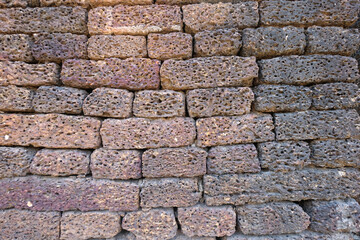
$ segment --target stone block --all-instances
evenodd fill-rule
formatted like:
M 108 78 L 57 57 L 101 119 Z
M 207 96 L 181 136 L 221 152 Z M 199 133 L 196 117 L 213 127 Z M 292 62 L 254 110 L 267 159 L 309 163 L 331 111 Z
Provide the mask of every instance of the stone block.
M 30 89 L 9 85 L 11 86 L 7 86 L 1 87 L 0 85 L 0 111 L 9 112 L 31 112 L 33 109 L 33 105 L 32 103 L 34 95 L 34 91 Z
M 7 178 L 21 176 L 25 176 L 29 171 L 30 164 L 37 150 L 31 148 L 15 147 L 0 147 L 0 178 Z M 1 237 L 1 232 L 0 235 Z
M 34 59 L 33 58 L 31 50 L 32 41 L 30 37 L 30 36 L 23 34 L 14 34 L 10 35 L 0 35 L 0 60 L 3 61 L 19 61 L 30 62 Z M 0 9 L 1 13 L 2 9 Z M 11 11 L 11 9 L 8 10 Z

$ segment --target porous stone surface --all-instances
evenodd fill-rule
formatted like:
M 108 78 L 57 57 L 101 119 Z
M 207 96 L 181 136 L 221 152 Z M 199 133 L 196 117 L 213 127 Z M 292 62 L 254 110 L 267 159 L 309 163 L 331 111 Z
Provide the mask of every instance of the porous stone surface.
M 342 167 L 353 167 L 360 168 L 360 139 L 350 139 L 344 140 L 318 140 L 310 142 L 310 147 L 312 151 L 311 158 L 311 164 L 321 167 L 335 168 Z
M 112 6 L 120 4 L 129 5 L 146 5 L 151 4 L 154 2 L 151 0 L 89 0 L 92 7 L 103 6 Z
M 150 149 L 145 151 L 142 156 L 142 170 L 143 176 L 148 178 L 165 177 L 192 177 L 201 176 L 206 173 L 206 162 L 207 152 L 201 148 L 193 147 L 186 147 L 182 148 L 168 148 Z
M 190 237 L 197 236 L 202 236 L 219 237 L 228 236 L 232 235 L 235 231 L 236 223 L 236 214 L 233 207 L 229 206 L 213 207 L 209 207 L 205 205 L 198 205 L 190 207 L 182 208 L 178 208 L 178 217 L 181 228 L 184 234 Z
M 79 35 L 68 33 L 38 33 L 33 35 L 34 41 L 32 45 L 32 53 L 35 59 L 39 61 L 43 62 L 47 61 L 60 62 L 66 59 L 79 58 L 87 58 L 87 41 L 88 39 L 86 35 Z
M 243 116 L 233 117 L 219 117 L 201 118 L 196 121 L 197 133 L 197 145 L 201 147 L 206 147 L 220 145 L 227 145 L 254 142 L 262 142 L 274 140 L 274 135 L 273 131 L 274 127 L 271 115 L 267 114 L 259 114 L 251 113 Z
M 213 56 L 215 57 L 195 58 L 187 60 L 168 60 L 163 63 L 161 67 L 161 84 L 164 89 L 183 90 L 201 88 L 224 87 L 247 86 L 251 86 L 253 79 L 258 76 L 258 68 L 255 57 L 222 56 L 221 56 Z
M 16 145 L 21 146 L 28 146 L 54 148 L 81 148 L 85 149 L 90 148 L 97 148 L 100 144 L 100 136 L 99 132 L 100 128 L 100 121 L 94 118 L 78 116 L 70 116 L 58 114 L 44 114 L 32 115 L 10 114 L 0 114 L 0 145 L 5 146 L 12 146 Z
M 325 27 L 314 26 L 307 28 L 306 32 L 308 40 L 308 45 L 305 51 L 309 54 L 329 54 L 350 56 L 355 53 L 360 46 L 360 34 L 358 29 L 345 29 L 341 27 Z
M 199 237 L 197 236 L 189 237 L 181 232 L 181 230 L 178 230 L 177 235 L 173 238 L 170 240 L 216 240 L 216 237 Z
M 89 38 L 87 52 L 88 50 L 88 55 L 90 59 L 101 60 L 107 58 L 117 58 L 140 57 L 147 57 L 146 38 L 143 36 L 117 35 L 113 36 L 114 35 L 94 35 Z
M 335 109 L 348 108 L 355 108 L 359 105 L 360 101 L 360 91 L 358 85 L 354 83 L 330 83 L 328 84 L 323 84 L 315 85 L 311 87 L 312 93 L 312 109 L 323 110 Z
M 259 143 L 257 146 L 261 168 L 273 171 L 293 171 L 302 169 L 310 163 L 310 158 L 311 150 L 308 143 L 303 141 L 287 141 L 277 142 L 272 142 Z
M 116 213 L 112 212 L 63 212 L 61 219 L 61 234 L 60 239 L 66 239 L 70 240 L 75 239 L 82 239 L 105 238 L 109 238 L 113 237 L 121 231 L 120 220 L 120 215 Z
M 35 87 L 45 85 L 58 85 L 60 81 L 59 80 L 60 67 L 56 63 L 35 64 L 31 64 L 20 62 L 0 61 L 0 86 L 14 85 L 23 86 L 28 86 Z
M 141 58 L 129 58 L 124 60 L 115 58 L 110 58 L 98 61 L 77 59 L 66 60 L 63 64 L 61 74 L 61 79 L 64 85 L 79 88 L 96 88 L 100 87 L 123 88 L 131 90 L 152 89 L 158 89 L 160 82 L 159 72 L 160 70 L 160 62 L 156 60 Z
M 177 118 L 161 119 L 131 118 L 122 120 L 108 119 L 104 120 L 102 124 L 101 133 L 104 148 L 105 147 L 111 149 L 141 149 L 148 148 L 171 147 L 180 147 L 190 145 L 194 142 L 196 133 L 195 128 L 195 123 L 193 119 L 189 118 L 175 117 Z
M 30 167 L 30 173 L 38 175 L 63 176 L 76 175 L 81 175 L 85 176 L 89 171 L 90 155 L 90 151 L 78 150 L 49 149 L 42 149 L 37 152 L 32 160 Z
M 95 180 L 90 178 L 56 178 L 48 177 L 29 176 L 25 177 L 0 179 L 0 184 L 3 188 L 0 188 L 0 209 L 16 208 L 17 209 L 30 209 L 34 211 L 67 211 L 71 210 L 90 211 L 100 210 L 119 211 L 133 211 L 138 209 L 139 205 L 139 186 L 135 183 L 126 181 Z
M 212 31 L 208 30 L 196 33 L 194 37 L 194 50 L 195 56 L 199 57 L 218 56 L 224 56 L 237 55 L 242 45 L 242 36 L 241 31 L 233 28 L 231 29 L 218 29 Z
M 276 137 L 277 140 L 301 140 L 314 139 L 337 138 L 348 138 L 360 136 L 359 120 L 360 120 L 358 113 L 353 109 L 351 110 L 341 110 L 319 111 L 308 111 L 292 113 L 276 113 L 274 117 Z
M 165 239 L 163 240 L 172 239 L 176 235 L 178 227 L 175 219 L 175 215 L 173 209 L 153 209 L 149 210 L 139 211 L 127 213 L 124 218 L 122 223 L 122 227 L 126 230 L 134 234 L 137 239 L 151 239 L 158 240 Z
M 309 201 L 305 202 L 304 207 L 305 211 L 310 215 L 311 220 L 310 229 L 317 232 L 327 233 L 338 232 L 360 232 L 360 204 L 353 199 L 347 199 L 345 200 L 318 201 Z
M 198 179 L 196 178 L 162 178 L 158 179 L 144 179 L 141 186 L 141 190 L 140 195 L 141 201 L 140 206 L 143 208 L 170 207 L 185 207 L 192 206 L 199 202 L 202 195 L 202 188 Z
M 0 9 L 0 33 L 4 34 L 5 33 L 11 34 L 18 33 L 25 33 L 52 32 L 66 33 L 85 34 L 87 33 L 87 23 L 86 19 L 87 11 L 80 7 L 68 7 L 62 6 L 60 7 L 29 8 L 18 8 Z
M 82 111 L 82 106 L 84 100 L 88 94 L 85 90 L 78 89 L 69 87 L 51 86 L 41 86 L 35 91 L 34 98 L 32 103 L 35 111 L 43 113 L 57 113 L 80 114 Z
M 0 179 L 5 178 L 21 176 L 25 176 L 29 171 L 30 164 L 36 152 L 35 149 L 19 147 L 0 147 Z
M 179 92 L 171 90 L 158 90 L 160 91 L 152 90 L 146 90 L 144 91 L 140 91 L 135 94 L 133 105 L 133 114 L 137 117 L 155 118 L 160 117 L 168 117 L 185 116 L 185 95 L 183 92 Z
M 51 7 L 68 6 L 80 6 L 84 8 L 88 8 L 90 0 L 40 0 L 39 3 L 41 7 Z
M 150 33 L 162 33 L 178 31 L 182 31 L 182 20 L 180 7 L 176 6 L 158 5 L 154 5 L 142 6 L 138 5 L 134 6 L 129 6 L 120 4 L 113 7 L 100 7 L 92 9 L 89 12 L 88 19 L 89 17 L 88 24 L 89 33 L 93 35 L 97 34 L 142 35 L 146 35 Z
M 207 174 L 227 174 L 244 173 L 248 172 L 251 173 L 255 173 L 260 171 L 260 166 L 255 145 L 253 144 L 241 144 L 243 145 L 225 146 L 220 146 L 212 147 L 209 151 L 207 159 Z
M 252 235 L 265 235 L 295 233 L 299 233 L 305 230 L 310 225 L 309 217 L 303 210 L 300 206 L 294 203 L 290 202 L 275 202 L 271 203 L 256 205 L 248 205 L 240 206 L 236 207 L 237 218 L 239 229 L 242 233 Z
M 21 7 L 27 7 L 31 1 L 27 0 L 4 0 L 0 1 L 0 8 L 4 8 Z
M 185 31 L 191 33 L 195 33 L 200 31 L 209 30 L 213 30 L 225 28 L 234 28 L 241 29 L 249 27 L 257 27 L 259 19 L 258 8 L 258 3 L 255 1 L 249 1 L 235 4 L 227 3 L 218 3 L 214 4 L 206 3 L 187 5 L 182 7 L 183 13 L 183 19 L 185 26 Z
M 123 118 L 130 117 L 132 113 L 132 104 L 134 94 L 133 93 L 123 89 L 101 88 L 96 88 L 86 97 L 83 103 L 83 109 L 84 115 L 104 117 Z
M 306 110 L 310 108 L 312 104 L 312 93 L 310 89 L 305 87 L 300 86 L 282 85 L 258 85 L 253 90 L 255 95 L 254 108 L 256 111 L 265 112 L 285 112 L 302 111 Z
M 147 44 L 148 53 L 149 57 L 161 60 L 172 59 L 184 59 L 191 58 L 193 50 L 192 48 L 193 44 L 192 36 L 190 34 L 179 32 L 173 32 L 175 33 L 161 34 L 157 34 L 153 33 L 148 35 Z
M 206 117 L 222 115 L 223 116 L 228 116 L 241 115 L 249 113 L 251 109 L 251 105 L 254 99 L 254 95 L 250 87 L 240 87 L 238 88 L 218 88 L 200 89 L 196 89 L 188 91 L 186 96 L 189 115 L 192 117 Z
M 33 59 L 31 48 L 32 42 L 31 44 L 31 39 L 28 35 L 22 34 L 14 34 L 10 35 L 0 35 L 0 60 L 5 61 L 3 60 L 18 61 L 31 62 Z M 1 11 L 3 9 L 0 9 L 0 13 Z
M 109 150 L 104 148 L 100 148 L 95 150 L 91 155 L 91 162 L 90 166 L 93 178 L 123 179 L 137 179 L 141 177 L 141 152 L 134 150 Z
M 257 236 L 245 235 L 238 233 L 226 238 L 223 239 L 225 240 L 357 240 L 358 238 L 354 235 L 343 233 L 326 234 L 313 232 L 311 231 L 303 231 L 302 233 L 296 234 L 289 234 L 275 235 Z
M 244 29 L 242 33 L 242 37 L 243 45 L 241 53 L 244 56 L 255 56 L 258 58 L 267 58 L 284 55 L 294 55 L 303 53 L 306 45 L 305 34 L 304 29 L 291 26 L 286 27 L 260 27 L 255 29 L 251 28 Z
M 60 212 L 39 212 L 24 210 L 10 209 L 0 211 L 0 239 L 43 239 L 56 240 L 59 238 L 60 230 L 59 226 L 60 224 Z
M 279 57 L 271 59 L 260 60 L 258 63 L 260 68 L 260 75 L 257 82 L 260 84 L 278 84 L 301 85 L 305 85 L 318 83 L 337 82 L 353 82 L 360 77 L 359 76 L 358 64 L 356 59 L 348 57 L 342 56 L 313 55 L 309 56 L 297 56 Z
M 298 201 L 310 199 L 321 200 L 326 200 L 340 198 L 353 197 L 357 196 L 360 189 L 360 171 L 357 169 L 308 169 L 303 170 L 284 172 L 263 172 L 256 174 L 248 174 L 212 175 L 204 175 L 204 188 L 205 200 L 207 205 L 219 205 L 228 204 L 241 205 L 249 203 L 262 203 L 276 201 Z
M 1 87 L 0 85 L 0 111 L 8 112 L 29 112 L 33 110 L 33 105 L 32 103 L 34 95 L 34 91 L 30 89 L 9 85 L 11 86 L 7 86 Z

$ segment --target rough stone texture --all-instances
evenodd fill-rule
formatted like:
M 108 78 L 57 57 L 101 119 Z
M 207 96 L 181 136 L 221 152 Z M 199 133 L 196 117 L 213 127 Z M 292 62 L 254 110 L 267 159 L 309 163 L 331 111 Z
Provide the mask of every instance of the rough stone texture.
M 347 167 L 345 166 L 360 168 L 360 139 L 350 139 L 346 140 L 323 140 L 313 141 L 309 144 L 312 151 L 311 160 L 311 164 L 321 167 L 331 167 L 329 168 Z
M 265 235 L 293 233 L 298 233 L 304 231 L 310 225 L 309 217 L 303 210 L 300 206 L 294 203 L 290 202 L 281 202 L 279 203 L 270 203 L 258 205 L 250 205 L 240 206 L 236 208 L 237 215 L 237 219 L 240 231 L 245 234 L 256 235 Z
M 360 35 L 358 29 L 345 29 L 341 27 L 322 27 L 315 26 L 309 27 L 306 31 L 308 44 L 306 52 L 310 54 L 326 54 L 343 55 L 350 56 L 355 53 L 360 46 Z
M 14 86 L 10 85 L 5 87 L 0 87 L 0 111 L 8 112 L 6 111 L 15 112 L 28 112 L 33 110 L 33 106 L 32 102 L 34 95 L 34 91 L 30 89 L 19 87 Z
M 200 57 L 213 56 L 220 55 L 224 56 L 237 55 L 242 45 L 242 38 L 241 32 L 236 29 L 219 29 L 212 31 L 204 31 L 196 33 L 194 37 L 194 48 L 195 56 Z
M 313 55 L 309 56 L 298 56 L 280 57 L 271 59 L 259 60 L 260 74 L 258 81 L 259 84 L 279 84 L 302 85 L 331 82 L 353 82 L 360 77 L 359 76 L 358 64 L 355 58 L 340 56 Z
M 312 103 L 312 93 L 310 89 L 305 87 L 300 86 L 280 85 L 259 85 L 254 88 L 255 99 L 254 104 L 254 110 L 262 112 L 283 112 L 302 111 L 306 110 L 310 108 Z
M 120 4 L 129 5 L 146 5 L 151 4 L 154 2 L 151 0 L 89 0 L 92 7 L 105 6 L 112 6 Z
M 254 95 L 251 88 L 245 87 L 240 88 L 221 88 L 199 89 L 195 89 L 187 92 L 187 104 L 189 115 L 192 117 L 207 117 L 220 115 L 227 116 L 241 115 L 249 113 L 251 109 L 251 105 L 254 99 Z
M 310 155 L 311 151 L 308 143 L 301 141 L 285 141 L 281 142 L 271 142 L 261 143 L 257 145 L 257 148 L 259 153 L 259 157 L 261 168 L 266 169 L 273 171 L 294 171 L 302 169 L 309 164 L 310 160 Z
M 57 149 L 59 150 L 51 149 L 42 149 L 37 152 L 32 161 L 30 167 L 30 171 L 32 174 L 43 175 L 58 176 L 81 175 L 85 176 L 89 171 L 90 155 L 90 151 L 76 150 L 67 150 Z
M 206 162 L 207 152 L 201 148 L 193 147 L 187 147 L 183 148 L 170 148 L 150 149 L 145 151 L 142 156 L 142 172 L 144 177 L 192 177 L 201 176 L 206 173 Z
M 0 35 L 0 60 L 5 61 L 3 60 L 20 61 L 31 62 L 33 59 L 31 48 L 32 42 L 31 44 L 31 39 L 28 35 L 22 34 L 16 34 L 12 35 Z M 1 13 L 2 9 L 0 9 Z
M 94 151 L 91 156 L 91 163 L 90 165 L 93 179 L 94 178 L 123 179 L 137 179 L 141 177 L 141 152 L 134 150 L 125 150 L 121 151 L 117 150 L 110 150 L 102 148 Z
M 36 150 L 30 148 L 14 147 L 0 147 L 0 178 L 6 178 L 20 176 L 25 176 L 29 171 L 30 162 L 35 154 Z M 0 235 L 1 237 L 1 232 Z
M 40 6 L 43 7 L 51 7 L 68 6 L 80 6 L 84 8 L 88 8 L 89 6 L 89 0 L 39 0 L 40 2 Z
M 70 210 L 91 211 L 98 210 L 121 211 L 133 211 L 138 209 L 139 205 L 139 188 L 137 184 L 131 182 L 103 180 L 95 180 L 87 178 L 59 178 L 28 176 L 30 177 L 10 178 L 0 179 L 0 184 L 3 188 L 0 188 L 0 209 L 14 208 L 19 209 L 30 209 L 36 211 L 66 211 Z
M 318 199 L 326 200 L 340 198 L 353 197 L 357 196 L 360 189 L 360 171 L 357 169 L 328 169 L 324 170 L 318 169 L 301 170 L 286 172 L 262 172 L 257 174 L 223 175 L 204 175 L 204 189 L 206 205 L 218 205 L 227 204 L 242 205 L 248 203 L 261 203 L 273 201 L 298 201 L 310 199 L 320 200 Z
M 6 8 L 19 7 L 23 7 L 23 8 L 28 6 L 29 4 L 30 6 L 31 1 L 27 0 L 1 0 L 0 3 L 0 8 Z
M 35 59 L 42 62 L 47 61 L 60 62 L 66 59 L 77 58 L 87 58 L 87 41 L 88 39 L 86 35 L 79 35 L 68 33 L 39 33 L 33 35 L 34 41 L 32 47 L 32 53 Z
M 344 1 L 334 0 L 300 0 L 296 1 L 288 0 L 279 0 L 267 1 L 268 0 L 260 2 L 260 12 L 261 16 L 260 25 L 281 25 L 279 26 L 287 25 L 304 26 L 321 25 L 325 26 L 329 25 L 340 26 L 348 26 L 354 23 L 357 19 L 357 0 Z
M 198 236 L 189 237 L 182 233 L 181 230 L 178 230 L 177 235 L 173 238 L 170 240 L 216 240 L 216 237 L 196 237 Z
M 160 117 L 168 117 L 185 116 L 185 94 L 182 92 L 178 92 L 170 90 L 162 90 L 158 91 L 146 90 L 144 91 L 140 91 L 135 94 L 135 98 L 133 104 L 133 114 L 137 117 L 155 118 Z
M 59 236 L 60 232 L 59 226 L 60 224 L 60 213 L 56 212 L 36 212 L 24 210 L 9 209 L 9 210 L 0 211 L 0 239 L 28 239 L 51 240 L 57 240 Z
M 359 240 L 356 237 L 349 234 L 340 233 L 328 234 L 318 233 L 309 231 L 305 231 L 299 234 L 290 234 L 278 235 L 256 236 L 238 234 L 235 234 L 230 237 L 224 238 L 224 240 Z
M 61 79 L 64 84 L 71 87 L 84 88 L 110 87 L 113 88 L 123 88 L 131 90 L 151 89 L 155 89 L 159 88 L 160 80 L 159 74 L 160 68 L 160 62 L 156 60 L 141 58 L 129 58 L 124 60 L 115 58 L 109 58 L 102 61 L 74 59 L 65 61 L 62 66 Z
M 47 113 L 57 113 L 80 114 L 82 111 L 82 105 L 84 100 L 88 94 L 85 90 L 78 89 L 69 87 L 47 86 L 41 86 L 36 90 L 32 104 L 36 112 Z
M 357 84 L 345 83 L 331 83 L 327 84 L 316 85 L 311 87 L 312 93 L 312 109 L 323 110 L 335 109 L 348 108 L 355 108 L 359 105 L 360 101 L 360 92 L 359 88 Z
M 306 44 L 304 29 L 291 26 L 286 27 L 262 27 L 254 29 L 250 28 L 243 30 L 243 45 L 241 53 L 244 56 L 255 56 L 258 58 L 267 58 L 284 55 L 288 55 L 303 54 Z
M 132 112 L 132 103 L 134 94 L 133 93 L 123 89 L 99 88 L 92 91 L 85 99 L 83 105 L 83 109 L 84 115 L 97 116 L 102 117 L 106 117 L 123 118 L 130 117 Z
M 102 7 L 91 9 L 89 12 L 89 21 L 88 23 L 89 33 L 93 35 L 97 34 L 142 35 L 146 35 L 150 33 L 162 33 L 178 31 L 182 31 L 182 20 L 180 7 L 176 6 L 157 5 L 139 6 L 128 6 L 119 4 L 113 7 Z
M 171 59 L 186 59 L 192 57 L 192 37 L 190 34 L 178 32 L 163 34 L 148 34 L 148 41 L 147 45 L 148 53 L 149 57 L 162 60 Z
M 212 147 L 209 151 L 207 162 L 207 174 L 229 174 L 250 172 L 251 173 L 255 173 L 260 171 L 260 166 L 259 161 L 257 157 L 257 152 L 256 147 L 252 144 L 245 144 L 241 145 L 227 146 L 222 146 Z
M 30 86 L 35 87 L 45 85 L 59 85 L 59 76 L 60 68 L 57 64 L 53 63 L 37 64 L 29 64 L 22 62 L 18 62 L 0 61 L 0 85 L 7 85 Z
M 360 119 L 356 110 L 333 110 L 329 111 L 310 111 L 291 113 L 276 113 L 274 118 L 276 137 L 277 140 L 300 140 L 315 139 L 338 138 L 348 138 L 360 136 L 360 131 L 359 124 Z
M 258 76 L 258 68 L 255 57 L 221 56 L 214 56 L 216 57 L 197 58 L 186 60 L 168 60 L 163 63 L 161 67 L 161 84 L 164 89 L 183 90 L 201 88 L 222 87 L 251 86 L 254 78 Z
M 0 114 L 0 121 L 0 145 L 9 146 L 17 145 L 20 146 L 28 146 L 54 148 L 97 148 L 100 144 L 100 136 L 99 132 L 100 128 L 100 121 L 94 118 L 78 116 L 70 116 L 58 114 L 45 114 L 31 115 L 9 114 Z
M 228 236 L 232 235 L 235 231 L 236 223 L 236 214 L 234 210 L 231 206 L 211 207 L 204 205 L 196 205 L 196 206 L 178 209 L 178 219 L 182 230 L 184 234 L 190 237 L 197 236 L 206 236 L 219 237 Z
M 309 201 L 305 202 L 304 207 L 305 211 L 310 215 L 311 220 L 310 229 L 317 232 L 329 233 L 334 232 L 360 232 L 360 204 L 353 199 L 347 199 L 345 200 L 319 201 Z
M 197 145 L 201 147 L 206 147 L 220 145 L 224 145 L 244 143 L 255 142 L 262 142 L 274 140 L 274 135 L 273 131 L 274 127 L 272 120 L 272 116 L 267 114 L 247 114 L 247 115 L 235 117 L 215 117 L 198 119 L 196 123 L 197 131 Z
M 234 28 L 241 29 L 249 27 L 257 27 L 259 19 L 258 8 L 258 3 L 254 1 L 249 1 L 251 2 L 246 2 L 234 4 L 228 3 L 217 3 L 215 4 L 205 3 L 182 6 L 183 14 L 183 19 L 185 26 L 185 31 L 191 33 L 195 33 L 200 31 L 209 30 L 213 30 L 225 28 Z
M 117 36 L 107 35 L 96 35 L 90 37 L 88 41 L 88 55 L 90 59 L 101 60 L 106 58 L 110 58 L 114 57 L 117 58 L 140 57 L 147 57 L 146 38 L 143 36 L 137 36 L 121 35 Z
M 178 226 L 176 222 L 174 213 L 172 209 L 153 209 L 146 211 L 139 211 L 128 213 L 125 216 L 122 223 L 122 227 L 126 230 L 132 233 L 136 236 L 136 239 L 144 239 L 163 240 L 172 239 L 176 235 Z
M 86 34 L 87 32 L 86 18 L 87 10 L 80 7 L 67 7 L 63 6 L 61 7 L 27 8 L 20 8 L 0 9 L 0 33 L 26 33 L 51 32 L 67 33 Z
M 194 119 L 186 118 L 176 117 L 178 118 L 162 119 L 154 119 L 154 120 L 143 118 L 131 118 L 122 120 L 108 119 L 104 120 L 102 124 L 101 133 L 103 144 L 104 147 L 112 149 L 142 149 L 147 148 L 170 147 L 178 147 L 190 145 L 193 143 L 196 135 Z
M 186 207 L 194 205 L 199 202 L 202 195 L 202 188 L 198 179 L 196 178 L 162 178 L 158 179 L 144 179 L 141 188 L 140 196 L 141 200 L 141 207 L 145 208 L 168 207 Z
M 78 239 L 103 238 L 110 238 L 114 236 L 121 231 L 120 220 L 120 215 L 116 213 L 110 212 L 90 212 L 86 213 L 80 212 L 64 212 L 61 218 L 61 235 L 60 239 L 67 239 L 69 240 Z

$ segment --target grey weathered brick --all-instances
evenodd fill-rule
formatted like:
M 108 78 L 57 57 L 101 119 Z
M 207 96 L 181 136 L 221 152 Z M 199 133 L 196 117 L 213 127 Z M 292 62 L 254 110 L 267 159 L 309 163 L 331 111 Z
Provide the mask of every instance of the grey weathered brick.
M 0 147 L 0 179 L 3 178 L 13 177 L 20 176 L 25 176 L 29 171 L 30 164 L 37 150 L 31 148 L 15 147 Z
M 252 144 L 245 144 L 241 145 L 227 146 L 222 146 L 212 147 L 209 151 L 207 162 L 207 173 L 212 174 L 226 174 L 243 173 L 248 172 L 255 173 L 260 171 L 260 164 L 257 156 L 257 152 L 256 147 Z
M 190 177 L 201 176 L 206 173 L 206 160 L 207 152 L 201 148 L 193 147 L 187 147 L 183 148 L 170 148 L 150 149 L 145 151 L 142 156 L 142 172 L 144 177 Z
M 28 35 L 22 34 L 15 34 L 11 35 L 0 35 L 0 60 L 5 61 L 3 60 L 19 61 L 30 62 L 34 59 L 33 58 L 31 50 L 31 46 L 32 44 L 31 39 Z M 2 9 L 0 9 L 0 15 L 1 17 L 1 13 Z
M 201 89 L 197 89 L 191 90 L 187 92 L 187 104 L 189 115 L 192 117 L 207 117 L 219 115 L 226 116 L 242 115 L 250 112 L 251 108 L 252 101 L 254 100 L 254 95 L 251 88 L 245 87 L 238 88 L 219 88 Z
M 265 114 L 247 114 L 243 116 L 233 117 L 215 117 L 198 119 L 196 123 L 197 131 L 197 145 L 201 147 L 206 147 L 220 145 L 227 145 L 254 142 L 261 142 L 274 140 L 274 135 L 273 131 L 274 127 L 271 115 Z
M 352 234 L 340 233 L 328 234 L 318 233 L 310 231 L 303 231 L 302 233 L 296 234 L 291 234 L 273 235 L 259 236 L 245 235 L 238 233 L 226 238 L 223 239 L 225 240 L 357 240 L 356 236 L 350 235 Z
M 34 91 L 30 89 L 19 87 L 14 86 L 10 85 L 11 86 L 0 87 L 0 111 L 8 112 L 6 111 L 15 112 L 29 112 L 33 110 L 33 105 L 32 103 L 34 95 Z
M 131 118 L 122 120 L 108 119 L 104 120 L 102 124 L 101 133 L 104 147 L 112 149 L 142 149 L 147 148 L 170 147 L 178 147 L 190 145 L 193 143 L 196 135 L 195 127 L 195 123 L 193 119 L 189 118 L 175 117 L 177 118 L 161 119 Z
M 216 237 L 196 237 L 198 236 L 189 237 L 182 233 L 181 230 L 178 230 L 177 235 L 173 238 L 170 240 L 216 240 Z
M 161 67 L 161 84 L 164 89 L 183 90 L 201 88 L 222 87 L 251 86 L 253 79 L 258 76 L 258 68 L 255 57 L 221 56 L 213 56 L 215 57 L 199 58 L 195 58 L 187 60 L 166 60 Z

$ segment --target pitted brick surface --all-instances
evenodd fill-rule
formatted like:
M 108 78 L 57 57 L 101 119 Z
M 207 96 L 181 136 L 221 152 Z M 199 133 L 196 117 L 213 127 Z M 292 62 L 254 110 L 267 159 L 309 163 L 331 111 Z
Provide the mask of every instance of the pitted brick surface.
M 11 34 L 7 35 L 0 35 L 0 60 L 5 61 L 3 60 L 18 61 L 30 62 L 34 59 L 33 58 L 31 50 L 31 46 L 32 44 L 31 39 L 28 35 L 22 34 L 17 34 L 9 35 Z
M 3 178 L 22 176 L 24 176 L 29 173 L 30 164 L 36 152 L 35 149 L 19 147 L 0 147 L 0 179 Z
M 224 239 L 225 240 L 357 240 L 357 237 L 354 235 L 343 233 L 326 234 L 313 232 L 311 231 L 303 231 L 302 233 L 296 234 L 289 234 L 275 235 L 257 236 L 245 235 L 238 233 Z
M 34 91 L 30 89 L 9 85 L 11 86 L 1 87 L 0 85 L 0 111 L 9 112 L 31 112 L 33 109 L 33 103 L 32 103 L 34 95 Z

